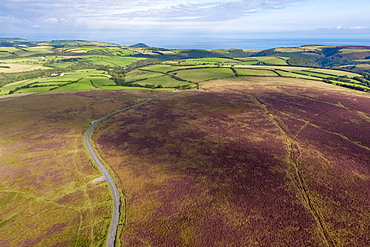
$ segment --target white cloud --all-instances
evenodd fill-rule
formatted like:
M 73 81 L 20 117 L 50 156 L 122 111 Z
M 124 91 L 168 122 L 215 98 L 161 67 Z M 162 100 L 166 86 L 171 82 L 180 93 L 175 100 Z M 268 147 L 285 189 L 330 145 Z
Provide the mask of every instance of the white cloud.
M 353 26 L 347 27 L 339 26 L 335 26 L 337 27 L 321 28 L 321 30 L 363 30 L 370 29 L 369 27 L 363 26 Z
M 69 20 L 71 19 L 70 23 L 75 23 L 78 21 L 88 23 L 94 23 L 103 19 L 118 23 L 122 22 L 128 19 L 133 19 L 137 18 L 151 20 L 155 22 L 162 21 L 186 21 L 190 20 L 207 21 L 223 21 L 238 18 L 253 10 L 263 9 L 267 8 L 280 7 L 288 3 L 295 2 L 301 0 L 276 0 L 272 1 L 264 0 L 200 0 L 196 1 L 182 0 L 175 0 L 171 1 L 167 0 L 156 0 L 152 1 L 140 0 L 133 1 L 125 0 L 56 0 L 52 1 L 46 0 L 4 0 L 0 9 L 0 14 L 9 13 L 19 20 L 26 20 L 32 22 L 63 23 L 62 18 Z
M 269 33 L 271 38 L 271 33 L 317 31 L 321 34 L 329 30 L 336 33 L 360 32 L 364 33 L 368 32 L 370 25 L 370 18 L 368 14 L 370 4 L 368 0 L 311 0 L 151 0 L 12 0 L 1 0 L 0 13 L 0 33 L 8 33 L 12 31 L 19 33 L 36 32 L 50 33 L 73 32 L 80 33 L 87 32 L 98 33 L 109 32 L 124 35 L 176 35 L 201 34 L 224 35 L 238 35 L 246 37 L 251 33 Z
M 360 30 L 369 29 L 369 27 L 361 26 L 353 26 L 355 27 L 350 27 L 347 29 L 354 30 Z

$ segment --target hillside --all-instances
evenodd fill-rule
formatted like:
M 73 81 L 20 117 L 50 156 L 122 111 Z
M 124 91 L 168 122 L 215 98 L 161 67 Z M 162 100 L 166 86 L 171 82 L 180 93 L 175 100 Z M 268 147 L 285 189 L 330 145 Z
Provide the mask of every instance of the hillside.
M 1 39 L 0 56 L 0 86 L 5 86 L 1 89 L 0 94 L 27 92 L 48 91 L 57 89 L 64 84 L 73 83 L 73 89 L 94 88 L 118 89 L 119 87 L 168 88 L 187 89 L 196 87 L 199 82 L 176 75 L 177 71 L 198 68 L 202 66 L 206 69 L 210 67 L 231 67 L 235 76 L 251 75 L 241 70 L 237 72 L 233 67 L 248 65 L 265 66 L 291 66 L 305 67 L 299 71 L 294 71 L 293 77 L 303 78 L 306 74 L 306 79 L 315 78 L 333 84 L 364 91 L 368 91 L 370 75 L 370 48 L 363 46 L 344 46 L 332 47 L 316 45 L 309 45 L 293 48 L 280 48 L 257 51 L 234 49 L 203 50 L 197 49 L 171 50 L 155 47 L 151 47 L 142 43 L 126 47 L 111 43 L 96 41 L 74 40 L 58 40 L 39 42 L 32 42 L 18 38 Z M 274 73 L 269 75 L 291 76 L 290 69 L 269 67 Z M 156 64 L 171 65 L 166 71 L 151 71 L 143 67 Z M 50 75 L 66 75 L 80 75 L 77 79 L 55 80 Z M 306 72 L 315 68 L 335 69 L 331 71 L 327 70 L 327 75 Z M 87 69 L 105 71 L 104 73 L 97 72 L 81 74 L 81 69 Z M 78 85 L 86 79 L 91 82 L 90 86 Z M 222 78 L 221 73 L 217 76 L 205 77 L 206 80 L 211 79 Z M 213 73 L 220 70 L 213 69 L 206 72 Z M 96 77 L 100 77 L 98 84 L 94 82 Z M 343 70 L 354 73 L 343 74 Z M 196 72 L 196 70 L 189 70 L 188 72 Z M 228 77 L 233 75 L 223 74 Z M 131 76 L 135 74 L 141 76 Z
M 358 92 L 351 94 L 348 90 L 325 84 L 285 78 L 263 79 L 254 77 L 247 79 L 224 79 L 204 83 L 205 92 L 186 92 L 162 99 L 112 118 L 101 125 L 94 138 L 99 152 L 114 171 L 126 194 L 126 225 L 120 238 L 124 246 L 136 246 L 143 242 L 156 246 L 359 246 L 365 246 L 370 240 L 367 236 L 369 217 L 367 194 L 369 170 L 370 144 L 366 134 L 370 129 L 370 99 L 366 94 Z
M 91 137 L 96 154 L 112 176 L 119 191 L 120 216 L 116 241 L 117 246 L 304 246 L 369 246 L 370 214 L 369 210 L 370 146 L 368 135 L 370 128 L 370 47 L 343 46 L 335 47 L 315 45 L 254 51 L 238 49 L 201 50 L 197 49 L 171 50 L 140 44 L 128 46 L 96 41 L 62 40 L 31 42 L 21 39 L 2 39 L 0 50 L 0 120 L 2 140 L 0 146 L 0 246 L 105 246 L 114 203 L 110 190 L 88 152 L 83 136 L 93 123 L 98 123 Z M 126 108 L 101 122 L 94 120 Z

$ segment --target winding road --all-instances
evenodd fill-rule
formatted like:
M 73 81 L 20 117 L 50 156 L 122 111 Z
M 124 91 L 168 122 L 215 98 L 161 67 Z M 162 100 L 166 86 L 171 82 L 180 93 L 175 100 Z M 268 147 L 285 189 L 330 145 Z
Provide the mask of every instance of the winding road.
M 111 188 L 114 204 L 113 211 L 113 215 L 112 217 L 106 246 L 111 247 L 115 246 L 115 243 L 118 226 L 120 210 L 120 198 L 117 187 L 115 183 L 113 178 L 109 172 L 99 159 L 94 150 L 91 143 L 91 135 L 96 126 L 101 122 L 107 118 L 111 116 L 121 112 L 127 110 L 140 106 L 149 102 L 156 99 L 179 93 L 177 92 L 171 93 L 149 99 L 144 102 L 134 105 L 121 109 L 92 122 L 91 123 L 92 125 L 86 133 L 84 139 L 88 150 L 92 159 L 98 167 L 102 172 L 105 180 L 109 184 L 110 190 Z

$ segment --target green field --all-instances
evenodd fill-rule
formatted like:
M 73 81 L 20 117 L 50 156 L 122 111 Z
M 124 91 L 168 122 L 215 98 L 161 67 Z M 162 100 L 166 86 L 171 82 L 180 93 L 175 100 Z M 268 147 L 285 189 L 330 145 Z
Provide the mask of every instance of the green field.
M 48 86 L 59 87 L 58 90 L 73 90 L 99 88 L 107 86 L 138 84 L 145 86 L 176 87 L 190 85 L 189 82 L 201 82 L 216 79 L 227 78 L 236 76 L 272 76 L 291 77 L 305 79 L 323 79 L 331 77 L 340 77 L 347 76 L 347 83 L 366 85 L 366 80 L 355 80 L 350 77 L 357 77 L 364 78 L 363 75 L 345 71 L 295 66 L 288 66 L 287 62 L 290 58 L 288 53 L 299 52 L 306 56 L 308 51 L 313 53 L 322 51 L 316 47 L 282 48 L 260 53 L 265 51 L 251 51 L 240 53 L 241 58 L 235 58 L 237 53 L 230 53 L 231 50 L 222 49 L 210 50 L 191 49 L 179 50 L 170 50 L 146 47 L 139 48 L 133 47 L 125 47 L 106 42 L 75 40 L 57 40 L 48 42 L 32 43 L 10 47 L 0 47 L 0 73 L 9 74 L 4 77 L 4 84 L 11 83 L 1 88 L 0 94 L 31 90 L 39 90 L 34 86 L 42 86 L 42 90 L 46 90 Z M 14 83 L 12 83 L 13 74 L 24 73 L 32 70 L 36 78 L 23 80 L 31 77 L 14 75 Z M 341 54 L 352 52 L 361 52 L 357 49 L 342 49 Z M 65 74 L 65 77 L 50 77 L 52 73 Z M 49 75 L 44 72 L 38 72 L 39 69 L 43 70 L 52 68 Z M 355 68 L 364 69 L 367 65 L 354 65 Z M 101 70 L 91 69 L 77 70 L 81 68 L 98 68 Z M 154 61 L 137 62 L 149 58 Z M 283 56 L 273 51 L 286 52 Z M 228 67 L 234 66 L 233 71 Z M 146 66 L 146 64 L 156 64 Z M 267 56 L 263 54 L 272 54 Z
M 38 87 L 24 88 L 17 90 L 16 94 L 17 93 L 23 93 L 38 92 L 51 91 L 49 90 L 57 88 L 57 86 L 46 86 L 44 87 Z
M 309 71 L 317 72 L 321 73 L 330 74 L 337 76 L 341 76 L 356 77 L 361 77 L 361 75 L 360 74 L 344 71 L 339 70 L 323 69 L 310 69 Z
M 22 58 L 14 58 L 4 59 L 0 59 L 0 65 L 3 64 L 16 64 L 33 65 L 44 65 L 46 61 L 50 60 L 51 58 L 46 59 L 48 58 L 30 57 L 26 57 Z
M 13 54 L 19 57 L 28 57 L 40 55 L 48 55 L 53 54 L 55 53 L 51 50 L 52 48 L 53 47 L 41 46 L 39 47 L 34 47 L 18 48 L 13 51 L 12 50 Z
M 244 64 L 249 64 L 251 65 L 259 63 L 257 62 L 262 62 L 266 64 L 277 65 L 287 65 L 287 63 L 286 61 L 290 58 L 284 57 L 273 57 L 268 56 L 264 57 L 259 57 L 241 58 L 237 59 L 243 62 L 241 63 Z
M 145 86 L 172 88 L 183 86 L 195 87 L 196 86 L 188 82 L 201 82 L 216 79 L 234 77 L 235 75 L 231 68 L 214 66 L 208 67 L 201 65 L 188 66 L 165 64 L 156 64 L 133 70 L 125 74 L 125 84 L 137 84 Z M 107 71 L 94 69 L 82 69 L 67 72 L 62 76 L 50 76 L 19 81 L 5 85 L 1 90 L 0 94 L 3 95 L 12 91 L 13 93 L 47 91 L 51 89 L 60 90 L 77 90 L 101 88 L 118 90 L 118 88 L 125 89 L 126 87 L 112 87 L 117 85 L 111 78 Z M 359 76 L 358 74 L 338 70 L 320 69 L 315 69 L 304 67 L 276 66 L 260 65 L 252 66 L 242 65 L 235 65 L 234 68 L 238 76 L 273 76 L 290 77 L 315 80 L 341 76 L 346 76 L 350 77 Z M 91 56 L 87 59 L 83 59 L 91 63 L 103 65 L 117 63 L 117 67 L 122 67 L 139 58 L 127 58 L 116 56 Z M 40 61 L 31 58 L 11 59 L 20 63 L 36 64 Z M 195 59 L 192 61 L 226 61 L 227 59 L 210 58 L 208 59 Z M 268 61 L 275 58 L 268 57 L 260 57 L 259 60 Z M 346 79 L 350 81 L 354 84 L 360 84 L 359 81 L 349 78 Z M 249 59 L 243 59 L 241 63 L 245 63 Z M 23 64 L 14 64 L 18 66 L 27 66 Z M 284 58 L 276 58 L 281 62 Z
M 287 63 L 286 61 L 290 58 L 286 57 L 255 57 L 257 60 L 263 62 L 267 64 L 282 65 L 287 65 Z
M 292 73 L 301 74 L 315 77 L 322 78 L 336 77 L 336 75 L 332 74 L 325 74 L 317 72 L 313 72 L 304 70 L 294 70 L 296 71 L 292 71 Z
M 202 68 L 198 69 L 193 69 L 181 70 L 169 73 L 184 80 L 195 82 L 200 82 L 208 80 L 216 79 L 221 78 L 234 77 L 235 75 L 231 69 L 229 68 Z
M 126 81 L 131 82 L 132 82 L 145 79 L 154 78 L 158 77 L 163 76 L 163 74 L 158 72 L 152 72 L 140 70 L 133 70 L 135 71 L 128 72 L 126 75 Z
M 274 71 L 266 69 L 250 69 L 244 68 L 246 69 L 238 68 L 236 69 L 238 76 L 278 76 Z
M 61 77 L 62 76 L 56 77 L 49 77 L 32 79 L 19 81 L 3 86 L 3 89 L 10 90 L 12 90 L 18 87 L 24 86 L 35 83 L 46 84 L 52 83 L 59 84 L 63 84 L 78 80 L 83 78 L 84 76 L 80 74 L 74 74 L 76 75 L 70 74 L 72 75 L 68 75 Z
M 134 62 L 143 59 L 141 58 L 130 57 L 110 56 L 90 56 L 92 57 L 86 59 L 82 59 L 79 61 L 83 61 L 96 65 L 102 65 L 110 67 L 124 67 Z
M 19 64 L 0 64 L 0 66 L 4 66 L 2 67 L 0 67 L 0 73 L 16 73 L 29 71 L 36 70 L 40 70 L 51 69 L 50 67 L 46 67 L 38 65 Z
M 175 90 L 172 88 L 155 88 L 155 89 L 140 87 L 135 87 L 119 86 L 103 86 L 99 87 L 102 89 L 115 90 L 149 90 L 153 91 L 151 90 L 157 90 L 155 91 L 160 90 L 158 91 L 163 90 Z
M 144 68 L 142 69 L 158 72 L 167 73 L 171 71 L 179 70 L 183 69 L 192 68 L 195 66 L 186 66 L 176 65 L 160 64 L 156 64 L 158 65 L 147 66 Z
M 100 55 L 104 54 L 113 56 L 115 55 L 124 56 L 128 56 L 133 55 L 136 53 L 135 52 L 126 48 L 114 47 L 106 47 L 92 46 L 80 47 L 76 46 L 78 47 L 69 47 L 63 48 L 63 52 L 67 54 L 100 54 Z
M 244 65 L 254 65 L 258 63 L 259 61 L 255 58 L 238 58 L 239 61 Z
M 34 79 L 32 80 L 25 80 L 19 81 L 9 84 L 6 85 L 1 88 L 1 90 L 2 90 L 0 94 L 2 95 L 7 94 L 11 91 L 17 89 L 15 88 L 20 87 L 28 85 L 37 81 Z
M 333 85 L 341 86 L 345 87 L 354 88 L 358 90 L 367 91 L 365 92 L 370 92 L 370 87 L 368 87 L 361 85 L 350 83 L 343 82 L 334 80 L 330 80 Z
M 65 91 L 66 90 L 80 90 L 93 89 L 95 88 L 92 84 L 89 78 L 84 78 L 75 83 L 69 84 L 65 86 L 62 86 L 56 89 L 56 90 L 60 91 L 59 90 Z
M 279 69 L 275 70 L 280 76 L 284 77 L 288 77 L 297 78 L 305 79 L 318 80 L 316 79 L 318 78 L 309 76 L 301 74 L 300 74 L 289 72 L 282 70 L 277 70 Z
M 111 86 L 116 85 L 116 83 L 108 78 L 106 77 L 87 77 L 89 78 L 85 78 L 90 80 L 94 86 L 101 88 L 103 86 Z
M 147 80 L 138 81 L 137 83 L 141 85 L 147 85 L 145 84 L 153 85 L 157 86 L 160 85 L 164 87 L 174 87 L 188 85 L 195 86 L 192 84 L 190 84 L 186 82 L 174 79 L 169 76 L 165 75 L 161 75 L 163 76 L 153 78 L 145 79 Z
M 226 64 L 236 64 L 241 62 L 239 61 L 234 59 L 228 58 L 201 58 L 197 59 L 190 59 L 182 60 L 183 63 L 191 65 L 209 65 Z

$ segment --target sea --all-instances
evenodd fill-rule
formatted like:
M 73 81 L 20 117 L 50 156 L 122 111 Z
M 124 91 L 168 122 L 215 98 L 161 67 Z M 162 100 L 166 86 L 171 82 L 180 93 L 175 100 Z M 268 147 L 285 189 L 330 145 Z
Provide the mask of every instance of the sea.
M 190 35 L 142 35 L 138 36 L 113 33 L 95 33 L 75 34 L 50 33 L 36 34 L 32 34 L 8 36 L 6 37 L 17 37 L 26 39 L 32 41 L 47 41 L 61 39 L 85 40 L 110 42 L 126 46 L 132 45 L 138 43 L 144 43 L 149 46 L 170 49 L 228 49 L 232 48 L 250 50 L 258 50 L 283 47 L 299 47 L 299 46 L 312 44 L 334 46 L 349 45 L 370 46 L 370 39 L 360 38 L 348 38 L 351 36 L 345 36 L 345 38 L 240 38 L 240 36 L 233 38 L 227 38 L 230 36 Z
M 223 48 L 227 49 L 232 48 L 236 48 L 250 50 L 258 50 L 275 48 L 292 47 L 299 47 L 305 45 L 309 45 L 313 44 L 317 45 L 336 46 L 348 45 L 365 46 L 370 46 L 370 39 L 321 39 L 309 38 L 293 39 L 288 39 L 219 39 L 197 40 L 187 41 L 189 42 L 180 41 L 176 43 L 163 43 L 161 47 L 172 49 L 215 49 L 219 49 Z

